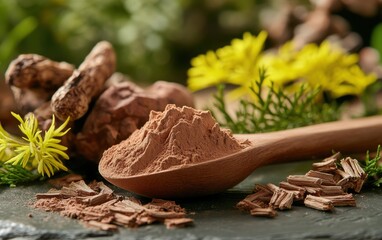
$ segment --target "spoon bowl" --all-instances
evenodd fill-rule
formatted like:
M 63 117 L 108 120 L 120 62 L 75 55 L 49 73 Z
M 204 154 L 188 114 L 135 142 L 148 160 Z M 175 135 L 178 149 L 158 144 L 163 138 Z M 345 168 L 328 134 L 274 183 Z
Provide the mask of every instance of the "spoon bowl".
M 108 176 L 101 159 L 99 171 L 104 178 L 111 183 L 121 188 L 146 197 L 170 199 L 203 196 L 221 192 L 234 186 L 239 183 L 252 173 L 256 168 L 269 164 L 302 160 L 327 156 L 331 155 L 334 150 L 343 153 L 358 153 L 376 149 L 378 144 L 382 144 L 382 116 L 359 119 L 338 121 L 276 132 L 256 134 L 241 134 L 233 135 L 238 139 L 246 139 L 252 142 L 250 146 L 242 150 L 220 158 L 208 160 L 200 163 L 153 173 L 123 177 L 114 177 Z

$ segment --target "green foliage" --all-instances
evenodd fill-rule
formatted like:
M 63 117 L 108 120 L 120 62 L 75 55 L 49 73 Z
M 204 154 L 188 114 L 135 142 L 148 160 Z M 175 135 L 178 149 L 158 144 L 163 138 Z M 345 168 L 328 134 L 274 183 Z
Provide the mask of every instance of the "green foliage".
M 59 127 L 55 129 L 55 119 L 53 115 L 51 127 L 42 135 L 42 131 L 38 128 L 38 122 L 33 114 L 28 115 L 24 121 L 18 114 L 12 113 L 13 116 L 20 122 L 19 127 L 23 135 L 22 137 L 17 137 L 10 134 L 3 129 L 0 124 L 0 162 L 2 162 L 2 166 L 4 173 L 14 174 L 20 167 L 30 171 L 37 170 L 38 175 L 51 177 L 56 171 L 62 170 L 66 171 L 68 170 L 64 165 L 61 159 L 69 159 L 69 156 L 65 153 L 66 147 L 60 144 L 60 138 L 70 130 L 68 129 L 64 131 L 64 129 L 68 123 L 69 118 Z M 13 168 L 7 165 L 20 166 Z
M 7 38 L 2 42 L 0 42 L 0 66 L 4 64 L 5 65 L 8 60 L 12 57 L 12 55 L 16 49 L 18 44 L 30 34 L 32 33 L 37 26 L 37 24 L 36 20 L 32 17 L 28 17 L 24 19 L 18 24 L 7 34 Z
M 220 85 L 217 92 L 214 96 L 215 101 L 214 105 L 218 111 L 218 114 L 222 115 L 223 120 L 220 122 L 217 113 L 213 112 L 222 126 L 230 129 L 236 133 L 250 133 L 274 131 L 299 127 L 308 125 L 337 120 L 339 119 L 338 107 L 334 104 L 317 103 L 317 95 L 320 91 L 319 90 L 311 91 L 306 90 L 303 84 L 296 93 L 289 95 L 285 92 L 276 88 L 272 83 L 270 87 L 266 87 L 264 83 L 267 77 L 265 69 L 259 69 L 259 79 L 254 82 L 250 89 L 253 94 L 253 98 L 249 99 L 241 99 L 238 108 L 233 116 L 228 112 L 224 92 L 224 85 Z
M 377 150 L 375 157 L 371 159 L 370 160 L 370 156 L 369 151 L 367 151 L 365 161 L 365 166 L 363 167 L 365 171 L 368 175 L 368 182 L 377 187 L 380 187 L 382 183 L 382 166 L 379 162 L 381 158 L 381 147 L 379 144 Z
M 366 88 L 365 92 L 363 92 L 360 96 L 360 100 L 364 109 L 362 116 L 371 116 L 381 114 L 381 110 L 378 105 L 377 103 L 378 103 L 377 97 L 382 88 L 382 82 L 378 81 L 377 81 Z
M 0 185 L 8 185 L 14 188 L 17 184 L 24 183 L 32 182 L 38 179 L 42 179 L 41 175 L 33 171 L 28 170 L 19 165 L 6 164 L 1 162 L 0 163 Z
M 4 71 L 11 60 L 19 54 L 26 53 L 37 53 L 57 61 L 67 61 L 78 66 L 97 41 L 106 40 L 112 43 L 117 53 L 118 61 L 117 70 L 130 76 L 133 80 L 151 82 L 161 79 L 180 82 L 184 82 L 190 58 L 208 49 L 217 47 L 246 31 L 259 29 L 258 13 L 261 5 L 270 5 L 264 0 L 248 1 L 244 0 L 219 2 L 178 0 L 147 0 L 143 1 L 129 0 L 97 0 L 89 1 L 67 0 L 0 0 L 0 46 L 4 41 L 16 47 L 8 49 L 9 55 L 2 57 L 0 64 L 0 72 Z M 36 28 L 24 28 L 25 36 L 22 40 L 12 39 L 9 33 L 26 19 L 34 19 Z
M 379 23 L 374 29 L 372 33 L 371 40 L 371 46 L 376 49 L 379 53 L 381 56 L 382 54 L 382 23 Z

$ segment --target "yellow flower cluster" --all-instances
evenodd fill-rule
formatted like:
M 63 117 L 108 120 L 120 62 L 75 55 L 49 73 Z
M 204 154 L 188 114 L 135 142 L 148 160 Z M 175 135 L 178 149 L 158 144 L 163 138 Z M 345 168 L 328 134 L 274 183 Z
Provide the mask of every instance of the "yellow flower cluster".
M 12 112 L 12 115 L 20 122 L 19 127 L 24 136 L 22 137 L 17 137 L 10 134 L 0 125 L 0 162 L 7 164 L 18 165 L 28 170 L 32 170 L 36 169 L 41 176 L 46 176 L 51 177 L 56 171 L 61 170 L 68 171 L 67 167 L 63 164 L 62 159 L 69 159 L 69 156 L 65 152 L 68 148 L 60 144 L 61 140 L 60 138 L 66 134 L 70 129 L 63 130 L 69 122 L 69 118 L 59 127 L 55 129 L 55 117 L 53 116 L 51 125 L 47 131 L 42 136 L 42 132 L 39 128 L 37 118 L 32 114 L 28 115 L 25 120 L 19 115 Z
M 207 54 L 198 56 L 191 61 L 191 67 L 188 72 L 188 88 L 195 91 L 222 83 L 226 83 L 235 85 L 239 87 L 236 91 L 243 93 L 248 93 L 250 84 L 258 78 L 258 71 L 259 67 L 265 67 L 270 77 L 269 79 L 278 87 L 294 90 L 298 88 L 303 84 L 312 89 L 319 88 L 333 98 L 336 98 L 347 95 L 360 95 L 371 84 L 377 80 L 376 76 L 373 74 L 366 75 L 357 64 L 359 57 L 355 54 L 349 54 L 345 52 L 340 48 L 326 41 L 319 45 L 313 44 L 309 44 L 298 50 L 295 49 L 292 42 L 287 43 L 281 47 L 275 53 L 267 53 L 262 50 L 267 36 L 267 32 L 260 32 L 259 36 L 254 36 L 249 33 L 245 33 L 242 39 L 234 39 L 230 45 L 219 49 L 215 52 L 211 51 L 207 52 Z
M 217 50 L 216 52 L 210 51 L 203 55 L 198 56 L 191 61 L 191 67 L 188 72 L 189 77 L 188 82 L 188 86 L 191 90 L 195 91 L 220 84 L 221 83 L 227 83 L 239 86 L 243 88 L 247 89 L 252 80 L 257 78 L 258 74 L 258 62 L 267 36 L 267 32 L 261 32 L 256 38 L 249 33 L 245 33 L 242 39 L 234 39 L 231 44 Z

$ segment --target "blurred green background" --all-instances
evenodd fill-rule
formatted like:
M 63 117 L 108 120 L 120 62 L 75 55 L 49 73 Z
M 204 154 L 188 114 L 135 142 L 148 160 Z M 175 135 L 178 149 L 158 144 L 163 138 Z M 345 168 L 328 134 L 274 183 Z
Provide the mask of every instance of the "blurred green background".
M 0 0 L 0 70 L 3 76 L 10 61 L 22 53 L 34 53 L 42 55 L 57 61 L 66 61 L 78 66 L 94 45 L 101 40 L 109 40 L 115 48 L 118 59 L 118 71 L 128 75 L 137 82 L 152 82 L 160 79 L 182 83 L 186 82 L 186 72 L 192 58 L 211 49 L 215 49 L 229 43 L 233 38 L 242 36 L 243 32 L 248 31 L 256 34 L 260 29 L 258 18 L 259 12 L 263 7 L 273 5 L 273 1 L 219 0 L 202 1 L 180 0 L 94 0 L 90 1 L 74 0 Z
M 243 32 L 248 31 L 256 35 L 261 29 L 260 20 L 266 9 L 279 9 L 287 2 L 292 2 L 297 5 L 302 4 L 309 8 L 312 2 L 308 0 L 210 0 L 206 1 L 198 0 L 94 0 L 90 1 L 80 0 L 0 0 L 0 80 L 4 79 L 4 73 L 11 60 L 21 53 L 34 53 L 42 55 L 57 61 L 65 61 L 78 66 L 94 45 L 101 40 L 109 40 L 115 48 L 118 59 L 118 71 L 130 76 L 136 82 L 150 83 L 159 80 L 164 80 L 182 83 L 186 83 L 188 69 L 192 58 L 209 50 L 214 50 L 230 43 L 233 38 L 242 37 Z M 362 22 L 357 15 L 346 13 L 351 22 L 353 30 L 366 31 L 361 33 L 366 41 L 365 45 L 369 44 L 369 29 L 374 28 L 377 22 Z M 379 25 L 371 41 L 375 48 L 382 52 L 382 25 Z M 277 13 L 270 17 L 277 18 Z M 377 20 L 381 19 L 380 15 Z

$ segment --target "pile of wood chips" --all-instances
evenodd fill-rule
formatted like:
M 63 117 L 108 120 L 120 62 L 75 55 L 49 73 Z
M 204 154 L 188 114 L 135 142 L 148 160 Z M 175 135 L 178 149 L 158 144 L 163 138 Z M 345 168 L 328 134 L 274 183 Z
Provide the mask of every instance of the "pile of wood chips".
M 42 209 L 46 211 L 58 212 L 64 216 L 80 220 L 86 226 L 95 228 L 100 230 L 111 231 L 117 230 L 118 226 L 129 227 L 134 227 L 161 222 L 165 224 L 167 228 L 183 227 L 188 226 L 193 224 L 193 219 L 185 217 L 187 212 L 173 201 L 154 199 L 149 203 L 143 205 L 138 199 L 131 197 L 127 198 L 114 194 L 112 190 L 103 183 L 94 181 L 87 185 L 83 180 L 79 180 L 59 189 L 52 189 L 45 193 L 36 194 L 36 200 L 33 205 L 36 208 Z
M 245 211 L 249 211 L 252 216 L 259 216 L 274 217 L 278 214 L 276 210 L 282 210 L 291 209 L 294 202 L 302 202 L 305 206 L 319 210 L 326 211 L 333 211 L 335 206 L 356 206 L 356 202 L 351 191 L 359 193 L 367 177 L 367 175 L 360 166 L 357 160 L 349 157 L 340 160 L 340 154 L 338 153 L 322 161 L 313 164 L 313 169 L 308 172 L 304 175 L 291 175 L 287 177 L 286 181 L 280 182 L 278 186 L 270 183 L 265 185 L 256 185 L 254 193 L 249 195 L 237 204 L 238 208 Z

